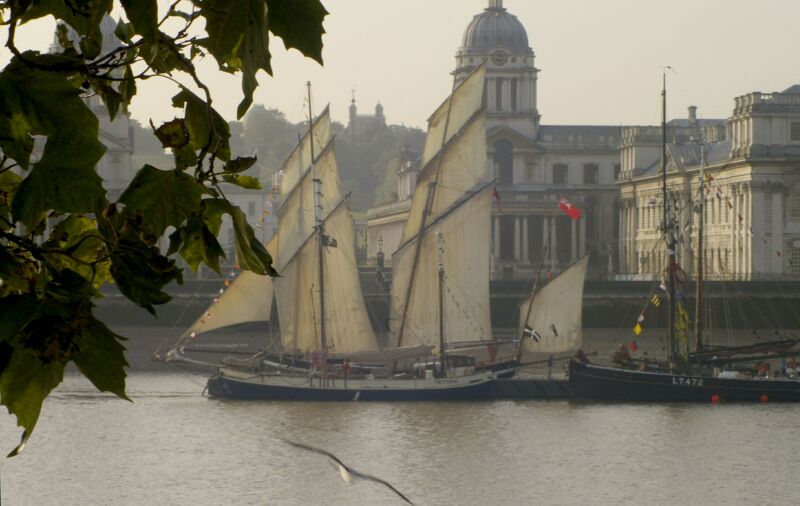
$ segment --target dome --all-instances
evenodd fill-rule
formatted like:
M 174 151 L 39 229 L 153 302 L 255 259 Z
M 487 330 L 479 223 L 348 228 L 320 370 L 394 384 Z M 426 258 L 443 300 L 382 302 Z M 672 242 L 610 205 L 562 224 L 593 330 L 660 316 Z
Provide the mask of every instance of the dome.
M 531 51 L 528 41 L 526 30 L 516 16 L 510 14 L 502 5 L 502 0 L 490 0 L 489 5 L 483 12 L 475 16 L 464 32 L 462 50 L 477 50 L 484 52 L 496 47 L 503 47 L 515 53 L 527 53 Z

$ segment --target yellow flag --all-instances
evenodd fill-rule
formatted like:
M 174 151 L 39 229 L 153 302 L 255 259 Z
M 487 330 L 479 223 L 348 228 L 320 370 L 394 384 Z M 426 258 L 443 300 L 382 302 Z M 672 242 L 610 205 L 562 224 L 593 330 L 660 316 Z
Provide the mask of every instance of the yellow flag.
M 636 335 L 638 336 L 641 334 L 642 330 L 641 324 L 637 323 L 634 328 L 633 330 Z
M 658 294 L 654 294 L 652 298 L 651 297 L 651 302 L 655 307 L 659 307 L 661 302 L 659 296 L 658 298 Z

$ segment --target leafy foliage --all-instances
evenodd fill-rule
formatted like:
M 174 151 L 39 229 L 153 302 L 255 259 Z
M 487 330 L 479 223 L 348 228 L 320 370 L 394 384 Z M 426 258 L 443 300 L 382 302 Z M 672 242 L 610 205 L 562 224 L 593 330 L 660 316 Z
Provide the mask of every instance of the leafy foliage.
M 274 276 L 272 259 L 247 222 L 243 212 L 224 198 L 220 182 L 256 189 L 260 182 L 245 173 L 257 163 L 256 157 L 233 157 L 229 123 L 214 109 L 210 92 L 195 71 L 194 61 L 210 53 L 223 71 L 241 75 L 243 96 L 237 115 L 242 118 L 252 104 L 259 69 L 271 73 L 270 36 L 282 37 L 285 45 L 321 62 L 324 9 L 319 0 L 179 0 L 163 6 L 155 0 L 105 0 L 66 2 L 59 0 L 0 2 L 0 18 L 8 30 L 7 46 L 14 57 L 0 73 L 0 401 L 23 429 L 20 445 L 8 455 L 17 455 L 35 428 L 45 398 L 62 380 L 65 367 L 71 361 L 99 389 L 126 399 L 124 340 L 94 316 L 94 300 L 105 283 L 113 282 L 131 302 L 152 312 L 171 298 L 164 288 L 183 279 L 175 257 L 180 256 L 193 270 L 204 264 L 217 271 L 224 253 L 216 237 L 226 214 L 234 225 L 237 260 L 243 268 Z M 136 129 L 137 139 L 153 134 L 147 151 L 154 155 L 171 148 L 175 166 L 159 167 L 144 165 L 116 201 L 111 200 L 95 168 L 106 150 L 98 137 L 98 120 L 87 104 L 88 97 L 99 96 L 111 117 L 125 113 L 137 91 L 137 80 L 164 77 L 177 85 L 172 104 L 179 116 L 162 125 Z M 62 48 L 50 54 L 17 48 L 16 35 L 27 21 L 51 16 L 59 22 L 56 36 Z M 126 13 L 113 32 L 122 44 L 110 48 L 101 28 L 112 11 Z M 169 250 L 158 249 L 159 239 L 169 232 Z M 204 32 L 193 24 L 199 19 L 205 22 Z

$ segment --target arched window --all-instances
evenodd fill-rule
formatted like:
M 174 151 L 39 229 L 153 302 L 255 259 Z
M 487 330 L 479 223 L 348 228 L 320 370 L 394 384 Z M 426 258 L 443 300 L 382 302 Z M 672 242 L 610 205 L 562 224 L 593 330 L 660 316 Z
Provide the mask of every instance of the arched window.
M 500 139 L 494 145 L 494 160 L 497 171 L 497 175 L 500 185 L 510 185 L 514 183 L 513 170 L 513 146 L 511 142 L 505 139 Z
M 553 167 L 553 184 L 568 184 L 568 166 L 565 164 L 555 164 Z
M 596 164 L 585 164 L 583 167 L 583 184 L 595 184 L 599 183 L 599 166 Z

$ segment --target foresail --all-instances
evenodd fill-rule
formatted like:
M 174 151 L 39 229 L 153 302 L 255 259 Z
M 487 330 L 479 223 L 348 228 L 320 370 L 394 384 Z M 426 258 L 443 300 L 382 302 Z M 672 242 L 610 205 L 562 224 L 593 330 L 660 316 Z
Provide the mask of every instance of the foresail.
M 491 327 L 489 301 L 489 249 L 491 229 L 490 216 L 491 198 L 488 184 L 484 185 L 480 191 L 459 201 L 437 221 L 432 222 L 427 233 L 423 234 L 420 256 L 406 311 L 404 306 L 413 268 L 416 244 L 416 239 L 405 244 L 393 256 L 392 310 L 390 324 L 392 333 L 397 341 L 402 314 L 407 313 L 402 344 L 420 344 L 438 346 L 439 336 L 439 306 L 437 265 L 438 247 L 436 232 L 441 232 L 444 238 L 445 290 L 445 333 L 447 342 L 491 340 Z
M 531 352 L 556 353 L 574 351 L 582 347 L 582 304 L 584 285 L 589 258 L 587 254 L 558 275 L 536 293 L 527 323 L 540 337 L 539 343 L 532 339 L 525 339 L 526 350 Z M 526 298 L 520 306 L 520 334 L 524 325 L 531 298 Z
M 319 285 L 317 265 L 317 242 L 309 239 L 281 270 L 281 277 L 274 280 L 282 343 L 284 351 L 297 351 L 306 352 L 320 349 L 320 339 L 318 331 L 319 311 Z
M 293 190 L 311 164 L 311 142 L 313 142 L 315 156 L 319 156 L 324 147 L 328 145 L 332 138 L 331 124 L 328 106 L 313 123 L 313 140 L 309 134 L 309 130 L 305 132 L 298 144 L 281 167 L 282 176 L 280 186 L 281 196 L 285 196 Z
M 272 308 L 273 292 L 273 281 L 269 276 L 259 275 L 249 271 L 241 271 L 231 285 L 218 299 L 184 334 L 181 338 L 241 323 L 264 321 L 269 321 Z
M 428 130 L 422 160 L 423 168 L 441 150 L 443 145 L 456 135 L 483 106 L 483 101 L 485 81 L 485 62 L 477 67 L 452 93 L 452 100 L 448 99 L 441 104 L 428 120 Z

